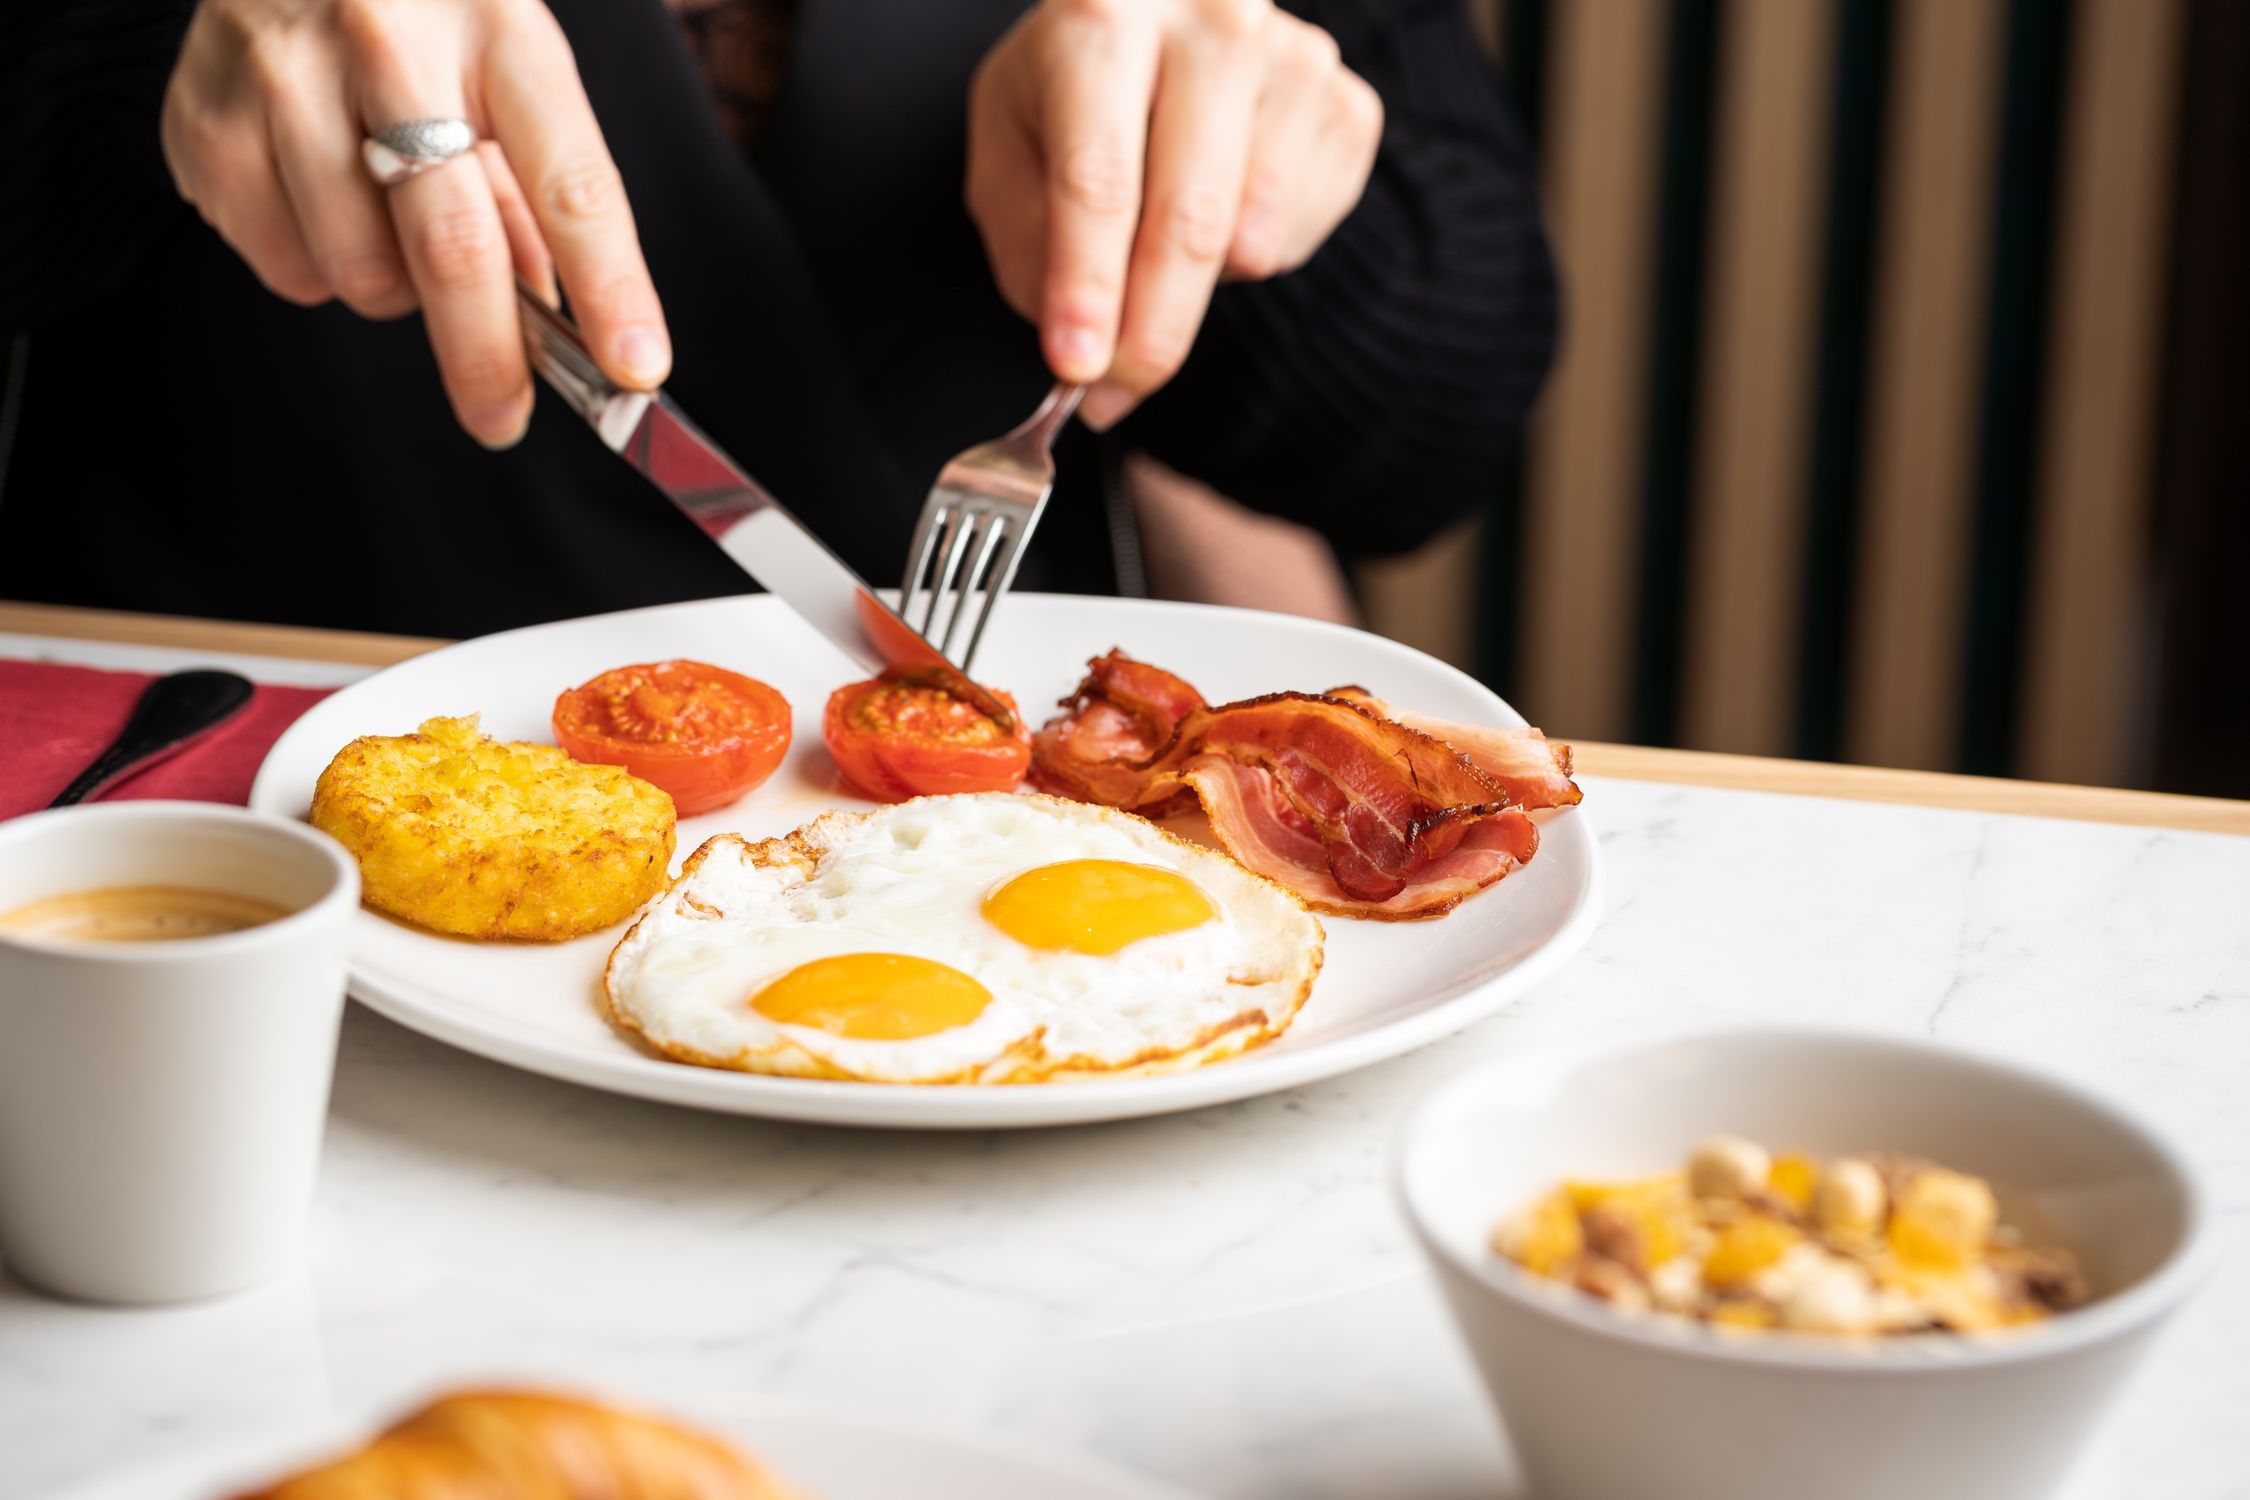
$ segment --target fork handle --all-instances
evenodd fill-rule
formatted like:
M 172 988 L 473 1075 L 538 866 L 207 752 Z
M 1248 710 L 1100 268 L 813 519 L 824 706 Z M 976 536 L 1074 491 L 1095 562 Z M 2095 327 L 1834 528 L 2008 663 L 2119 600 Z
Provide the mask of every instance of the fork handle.
M 1009 433 L 1004 441 L 1030 436 L 1038 440 L 1042 448 L 1051 451 L 1056 435 L 1076 410 L 1085 392 L 1084 385 L 1057 382 L 1039 406 L 1018 428 Z

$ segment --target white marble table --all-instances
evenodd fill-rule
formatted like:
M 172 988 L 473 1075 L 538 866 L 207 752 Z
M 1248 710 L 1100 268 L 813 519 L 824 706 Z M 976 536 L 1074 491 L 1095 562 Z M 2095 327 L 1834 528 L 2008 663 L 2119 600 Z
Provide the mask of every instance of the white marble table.
M 2250 839 L 1587 779 L 1610 873 L 1610 910 L 1581 959 L 1513 1010 L 1408 1058 L 1296 1092 L 1171 1119 L 1015 1135 L 915 1136 L 770 1125 L 609 1097 L 469 1058 L 354 1007 L 346 1022 L 312 1243 L 300 1273 L 263 1292 L 182 1310 L 122 1311 L 62 1305 L 0 1281 L 0 1500 L 12 1500 L 177 1447 L 414 1397 L 437 1383 L 495 1375 L 569 1379 L 658 1400 L 748 1391 L 987 1428 L 1081 1449 L 1216 1497 L 1460 1499 L 1508 1493 L 1505 1450 L 1387 1191 L 1387 1150 L 1402 1115 L 1440 1079 L 1486 1055 L 1552 1038 L 1692 1023 L 1788 1018 L 1924 1034 L 2008 1054 L 2123 1093 L 2197 1149 L 2236 1237 L 2250 1212 Z M 2164 1343 L 2068 1494 L 2174 1500 L 2250 1498 L 2250 1263 L 2236 1253 Z

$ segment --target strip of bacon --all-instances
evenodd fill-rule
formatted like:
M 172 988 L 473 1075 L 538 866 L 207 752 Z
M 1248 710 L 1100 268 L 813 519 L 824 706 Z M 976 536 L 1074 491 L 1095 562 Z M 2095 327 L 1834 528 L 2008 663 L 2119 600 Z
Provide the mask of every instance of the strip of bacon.
M 1319 911 L 1394 919 L 1439 915 L 1528 860 L 1537 849 L 1537 827 L 1512 801 L 1509 780 L 1551 806 L 1578 799 L 1552 749 L 1537 741 L 1537 760 L 1513 738 L 1494 738 L 1487 748 L 1510 779 L 1495 777 L 1445 739 L 1386 714 L 1371 696 L 1280 693 L 1211 708 L 1178 677 L 1113 651 L 1089 664 L 1089 675 L 1036 737 L 1032 781 L 1044 790 L 1154 815 L 1200 801 L 1221 844 L 1244 866 L 1289 885 Z M 1481 737 L 1503 733 L 1446 725 Z
M 1324 695 L 1281 693 L 1189 713 L 1159 765 L 1175 776 L 1187 759 L 1215 755 L 1266 771 L 1291 808 L 1316 830 L 1326 850 L 1329 876 L 1350 899 L 1377 904 L 1399 895 L 1430 862 L 1452 851 L 1472 822 L 1499 811 L 1506 801 L 1500 789 L 1458 753 L 1434 739 Z M 1258 863 L 1236 848 L 1240 832 L 1213 819 L 1214 831 L 1239 861 L 1257 870 Z
M 1572 755 L 1569 745 L 1550 742 L 1538 728 L 1495 728 L 1443 720 L 1398 709 L 1359 687 L 1331 688 L 1329 696 L 1343 698 L 1372 713 L 1416 729 L 1457 749 L 1505 789 L 1510 803 L 1529 810 L 1577 805 L 1583 794 L 1571 779 Z
M 1172 742 L 1182 718 L 1205 705 L 1200 693 L 1177 676 L 1114 651 L 1090 662 L 1088 674 L 1059 713 L 1035 734 L 1031 782 L 1038 789 L 1079 800 L 1142 812 L 1152 817 L 1183 808 L 1193 795 L 1169 781 L 1160 785 L 1151 767 Z
M 1375 902 L 1352 895 L 1335 880 L 1328 865 L 1328 851 L 1311 827 L 1295 814 L 1269 772 L 1216 755 L 1193 757 L 1182 770 L 1183 779 L 1195 789 L 1222 845 L 1245 866 L 1292 889 L 1315 911 L 1333 915 L 1384 920 L 1411 920 L 1442 916 L 1468 897 L 1498 881 L 1532 857 L 1538 846 L 1538 827 L 1525 813 L 1511 808 L 1469 825 L 1451 850 L 1426 864 L 1393 895 Z

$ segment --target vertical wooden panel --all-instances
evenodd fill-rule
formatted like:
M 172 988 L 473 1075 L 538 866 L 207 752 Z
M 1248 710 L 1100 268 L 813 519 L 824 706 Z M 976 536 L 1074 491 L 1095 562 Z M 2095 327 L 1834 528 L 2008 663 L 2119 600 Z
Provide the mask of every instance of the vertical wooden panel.
M 2184 9 L 2176 0 L 2080 0 L 2068 95 L 2062 215 L 2053 312 L 2054 359 L 2043 420 L 2020 772 L 2047 779 L 2122 785 L 2132 777 L 2136 736 L 2149 707 L 2137 690 L 2149 621 L 2145 584 L 2151 480 L 2150 443 L 2162 319 L 2161 290 L 2172 179 L 2174 100 Z
M 1891 0 L 1839 0 L 1831 121 L 1831 135 L 1814 393 L 1809 414 L 1811 452 L 1807 461 L 1804 565 L 1800 588 L 1797 688 L 1799 722 L 1796 755 L 1832 761 L 1843 755 L 1851 629 L 1857 596 L 1855 564 L 1863 502 L 1878 215 L 1885 161 L 1894 31 Z
M 1883 206 L 1859 587 L 1853 642 L 1847 756 L 1868 763 L 1928 768 L 1950 765 L 1956 745 L 1985 304 L 1996 122 L 2001 99 L 2002 0 L 1905 0 L 1899 10 Z
M 2065 84 L 2074 0 L 2010 0 L 2006 25 L 1991 239 L 1986 275 L 1987 298 L 1970 555 L 1954 767 L 1969 774 L 2008 775 L 2015 764 L 2030 573 L 2031 530 L 2040 426 L 2050 355 L 2050 309 L 2059 214 Z
M 2157 573 L 2160 652 L 2152 673 L 2157 683 L 2152 781 L 2168 789 L 2250 798 L 2250 692 L 2243 665 L 2250 660 L 2250 612 L 2244 609 L 2242 559 L 2250 556 L 2250 343 L 2250 194 L 2250 89 L 2250 8 L 2235 0 L 2191 0 L 2181 83 L 2178 197 L 2167 279 L 2167 334 L 2158 424 Z
M 1522 699 L 1527 712 L 1557 733 L 1595 738 L 1618 735 L 1627 723 L 1641 449 L 1639 393 L 1644 392 L 1664 49 L 1670 5 L 1647 2 L 1576 4 L 1557 8 L 1546 80 L 1545 189 L 1565 290 L 1562 347 L 1544 403 L 1530 427 L 1525 525 Z
M 1640 501 L 1629 732 L 1634 743 L 1668 744 L 1676 742 L 1688 611 L 1690 541 L 1696 519 L 1693 468 L 1703 414 L 1700 377 L 1704 346 L 1712 164 L 1720 31 L 1720 0 L 1673 0 L 1667 39 L 1647 361 L 1640 434 Z
M 1836 6 L 1823 0 L 1736 0 L 1727 14 L 1719 81 L 1720 104 L 1703 386 L 1706 417 L 1695 464 L 1698 524 L 1691 545 L 1691 578 L 1682 722 L 1684 743 L 1706 749 L 1781 755 L 1793 740 L 1796 652 L 1818 284 L 1827 196 L 1825 177 Z

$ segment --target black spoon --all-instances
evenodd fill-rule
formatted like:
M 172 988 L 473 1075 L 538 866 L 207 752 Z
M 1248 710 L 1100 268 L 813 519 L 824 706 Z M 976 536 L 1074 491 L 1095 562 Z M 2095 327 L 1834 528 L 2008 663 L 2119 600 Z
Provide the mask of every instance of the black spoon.
M 140 698 L 127 724 L 117 737 L 49 806 L 62 807 L 83 801 L 122 776 L 166 757 L 200 734 L 230 718 L 250 701 L 255 688 L 249 680 L 232 672 L 205 668 L 175 672 L 153 682 Z

